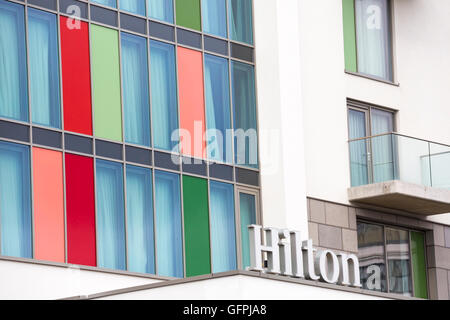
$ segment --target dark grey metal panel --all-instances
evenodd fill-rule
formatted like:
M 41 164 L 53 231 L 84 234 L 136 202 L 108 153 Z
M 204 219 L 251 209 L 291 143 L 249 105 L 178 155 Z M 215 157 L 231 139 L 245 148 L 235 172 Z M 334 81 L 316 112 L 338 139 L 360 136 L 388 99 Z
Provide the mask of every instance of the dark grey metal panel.
M 201 34 L 194 32 L 182 29 L 177 29 L 177 41 L 179 44 L 183 44 L 189 46 L 201 49 L 202 47 L 202 38 Z
M 182 171 L 188 173 L 194 174 L 196 175 L 207 176 L 207 166 L 205 162 L 201 160 L 197 159 L 187 158 L 189 157 L 183 157 L 182 164 Z
M 80 10 L 80 18 L 87 19 L 88 19 L 88 4 L 80 1 L 72 0 L 60 0 L 60 9 L 59 9 L 61 13 L 72 15 L 74 12 L 68 10 L 69 7 L 74 5 L 78 7 Z
M 151 150 L 143 149 L 130 146 L 126 146 L 126 161 L 131 162 L 137 163 L 150 166 L 152 163 L 152 157 Z
M 57 9 L 57 4 L 56 0 L 28 0 L 28 4 L 30 4 L 42 7 L 48 9 L 56 11 Z
M 139 33 L 146 35 L 147 33 L 146 27 L 147 25 L 147 21 L 146 19 L 133 16 L 122 13 L 120 15 L 120 20 L 121 28 L 122 28 Z
M 121 160 L 123 159 L 122 150 L 122 144 L 99 140 L 96 140 L 96 155 L 104 157 L 106 157 L 114 159 Z
M 31 130 L 33 130 L 33 143 L 56 148 L 62 148 L 62 134 L 61 132 L 53 131 L 41 128 L 37 128 L 35 127 Z
M 233 168 L 234 167 L 225 165 L 213 163 L 209 165 L 209 174 L 211 178 L 215 178 L 224 180 L 233 181 Z
M 234 43 L 231 43 L 231 56 L 235 58 L 251 62 L 254 62 L 254 52 L 253 48 L 252 48 Z
M 150 36 L 155 37 L 169 41 L 175 42 L 175 31 L 174 27 L 155 22 L 151 21 L 149 21 L 149 32 Z
M 75 135 L 67 134 L 67 132 L 64 136 L 65 142 L 65 149 L 68 150 L 92 155 L 93 151 L 93 147 L 92 138 L 84 137 Z
M 0 120 L 0 137 L 8 139 L 11 139 L 20 141 L 25 142 L 29 142 L 29 126 Z
M 206 36 L 204 36 L 204 50 L 217 53 L 223 55 L 228 55 L 228 42 L 224 40 L 219 39 Z
M 93 21 L 116 27 L 118 26 L 118 22 L 117 12 L 112 10 L 91 5 L 91 18 Z
M 255 186 L 259 186 L 259 173 L 255 171 L 243 169 L 244 168 L 235 168 L 236 170 L 236 182 Z
M 179 166 L 180 161 L 180 157 L 178 156 L 166 153 L 155 151 L 154 154 L 154 164 L 156 167 L 163 168 L 171 170 L 179 171 L 180 169 L 180 164 Z M 175 164 L 174 162 L 175 159 Z

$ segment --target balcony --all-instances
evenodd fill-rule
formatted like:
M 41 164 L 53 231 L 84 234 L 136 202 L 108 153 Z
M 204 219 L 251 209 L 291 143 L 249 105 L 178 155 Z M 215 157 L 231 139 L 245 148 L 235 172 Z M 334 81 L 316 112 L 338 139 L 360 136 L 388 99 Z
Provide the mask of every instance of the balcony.
M 400 210 L 422 215 L 430 215 L 450 212 L 450 146 L 393 133 L 392 133 L 349 141 L 351 180 L 352 187 L 348 189 L 349 201 L 359 203 Z

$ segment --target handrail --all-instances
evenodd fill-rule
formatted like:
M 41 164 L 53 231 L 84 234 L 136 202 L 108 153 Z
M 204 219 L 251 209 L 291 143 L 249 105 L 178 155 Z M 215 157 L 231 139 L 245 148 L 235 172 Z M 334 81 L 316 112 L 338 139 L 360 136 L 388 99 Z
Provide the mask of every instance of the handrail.
M 368 136 L 360 138 L 352 139 L 348 140 L 348 143 L 358 141 L 370 139 L 382 136 L 393 135 L 399 136 L 412 139 L 421 141 L 433 144 L 439 145 L 450 148 L 450 145 L 448 145 L 443 143 L 435 142 L 407 135 L 394 132 L 387 132 L 389 133 L 377 134 L 379 135 Z

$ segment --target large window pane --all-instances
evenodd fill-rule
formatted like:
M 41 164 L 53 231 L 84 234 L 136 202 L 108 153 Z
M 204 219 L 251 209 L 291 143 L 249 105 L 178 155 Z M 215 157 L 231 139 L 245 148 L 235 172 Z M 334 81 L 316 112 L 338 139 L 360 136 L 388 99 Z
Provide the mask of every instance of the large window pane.
M 120 0 L 120 9 L 126 11 L 136 14 L 145 16 L 146 14 L 146 8 L 145 1 L 143 0 Z
M 117 1 L 115 0 L 92 0 L 90 1 L 96 3 L 101 4 L 107 6 L 114 7 L 112 8 L 117 8 Z
M 159 20 L 171 23 L 173 23 L 173 0 L 148 0 L 148 16 L 153 19 Z
M 231 163 L 232 161 L 232 143 L 230 105 L 229 82 L 228 60 L 211 55 L 205 54 L 205 101 L 206 105 L 207 133 L 207 150 L 209 159 Z
M 24 7 L 20 5 L 5 1 L 1 1 L 0 4 L 0 116 L 17 120 L 28 121 L 28 96 L 26 51 L 25 38 Z
M 150 113 L 149 98 L 147 48 L 147 40 L 144 38 L 125 33 L 121 33 L 122 59 L 122 75 L 123 97 L 124 117 L 125 141 L 129 143 L 147 146 L 150 146 Z
M 243 269 L 244 269 L 250 266 L 250 247 L 248 226 L 256 223 L 256 197 L 253 195 L 244 193 L 240 193 L 239 196 L 240 220 L 241 234 L 241 241 L 242 259 Z
M 32 258 L 31 204 L 30 181 L 30 156 L 29 147 L 12 143 L 0 142 L 0 205 L 1 245 L 1 255 L 26 258 Z
M 152 123 L 154 146 L 156 148 L 167 150 L 172 150 L 177 145 L 177 141 L 171 141 L 172 133 L 178 129 L 177 89 L 174 46 L 167 44 L 150 40 L 151 74 L 151 83 Z
M 123 168 L 121 164 L 102 160 L 96 160 L 96 186 L 97 216 L 97 239 L 98 261 L 98 266 L 104 268 L 125 270 L 126 265 L 125 258 L 125 236 L 124 213 L 123 176 Z
M 226 18 L 227 14 L 226 10 L 226 0 L 209 0 L 205 1 L 202 1 L 202 10 L 203 32 L 223 37 L 227 37 L 227 23 Z
M 237 269 L 236 254 L 236 239 L 233 185 L 214 181 L 210 181 L 210 200 L 211 222 L 211 244 L 213 273 L 223 272 Z
M 258 167 L 257 144 L 256 117 L 255 79 L 254 70 L 253 66 L 238 62 L 233 61 L 231 70 L 232 88 L 232 94 L 234 114 L 235 144 L 235 158 L 236 164 L 257 168 Z
M 29 24 L 28 29 L 29 54 L 30 72 L 30 91 L 31 99 L 32 119 L 33 123 L 56 128 L 61 128 L 60 103 L 59 66 L 59 62 L 57 30 L 57 21 L 55 15 L 42 11 L 28 8 L 28 20 Z
M 390 0 L 356 0 L 355 5 L 356 31 L 357 50 L 358 68 L 358 72 L 369 75 L 392 81 L 392 57 L 391 40 L 390 17 Z
M 126 175 L 127 201 L 127 208 L 128 264 L 128 270 L 136 272 L 148 273 L 155 274 L 154 247 L 154 234 L 153 211 L 152 180 L 152 173 L 150 169 L 143 168 L 132 166 L 127 166 Z
M 360 266 L 360 272 L 361 282 L 364 289 L 386 292 L 387 290 L 386 275 L 386 269 L 383 227 L 378 225 L 363 223 L 358 222 L 357 228 L 358 240 L 358 255 Z
M 244 42 L 249 44 L 253 44 L 253 33 L 252 26 L 253 28 L 252 5 L 252 0 L 229 0 L 229 10 L 228 14 L 229 16 L 230 34 L 230 38 L 237 41 Z
M 157 270 L 159 275 L 183 278 L 183 251 L 181 206 L 180 183 L 179 175 L 171 173 L 159 171 L 155 171 L 155 212 L 156 234 Z
M 411 282 L 410 259 L 409 233 L 405 230 L 386 228 L 386 247 L 388 263 L 389 287 L 390 292 L 395 293 L 399 293 L 410 297 L 412 293 Z

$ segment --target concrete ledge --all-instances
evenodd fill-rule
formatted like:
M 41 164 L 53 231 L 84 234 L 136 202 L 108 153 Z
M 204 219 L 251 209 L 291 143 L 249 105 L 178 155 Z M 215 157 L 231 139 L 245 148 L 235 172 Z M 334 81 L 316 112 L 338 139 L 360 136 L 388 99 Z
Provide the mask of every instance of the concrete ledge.
M 379 183 L 348 188 L 348 196 L 350 202 L 362 203 L 387 208 L 396 209 L 413 213 L 420 215 L 433 215 L 437 214 L 450 213 L 450 190 L 423 186 L 396 180 Z

